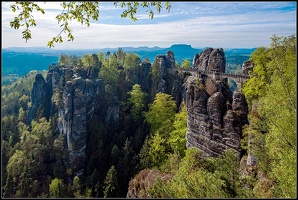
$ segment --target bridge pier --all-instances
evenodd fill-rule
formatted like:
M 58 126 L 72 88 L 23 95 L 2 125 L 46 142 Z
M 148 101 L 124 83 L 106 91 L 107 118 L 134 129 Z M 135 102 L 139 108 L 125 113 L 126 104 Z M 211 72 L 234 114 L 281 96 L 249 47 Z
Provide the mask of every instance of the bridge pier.
M 237 87 L 236 91 L 239 92 L 240 92 L 242 87 L 242 83 L 236 82 Z
M 221 73 L 215 72 L 214 71 L 212 76 L 214 80 L 222 80 L 222 78 L 220 74 Z

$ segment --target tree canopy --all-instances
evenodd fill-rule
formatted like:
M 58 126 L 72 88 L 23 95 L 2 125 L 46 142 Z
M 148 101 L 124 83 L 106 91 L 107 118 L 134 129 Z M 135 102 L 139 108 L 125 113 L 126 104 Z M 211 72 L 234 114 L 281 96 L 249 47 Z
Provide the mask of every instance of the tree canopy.
M 151 132 L 154 133 L 168 120 L 173 120 L 175 116 L 175 112 L 176 106 L 175 101 L 171 98 L 173 98 L 171 95 L 163 93 L 157 93 L 155 99 L 153 103 L 149 105 L 149 111 L 143 114 L 151 126 Z
M 296 124 L 297 104 L 296 59 L 297 52 L 296 47 L 296 36 L 280 37 L 273 35 L 270 48 L 260 47 L 252 54 L 250 59 L 254 62 L 255 66 L 251 74 L 251 78 L 244 84 L 243 91 L 250 105 L 257 107 L 255 113 L 250 114 L 259 120 L 257 121 L 250 120 L 251 122 L 258 123 L 254 141 L 257 145 L 257 140 L 261 140 L 263 147 L 259 153 L 258 157 L 260 158 L 259 164 L 268 168 L 267 172 L 270 178 L 277 184 L 271 188 L 275 196 L 295 197 L 296 193 L 296 184 L 293 184 L 297 176 L 296 166 L 297 144 Z M 266 137 L 263 137 L 263 132 L 267 133 Z M 264 124 L 267 126 L 264 132 Z M 268 161 L 265 162 L 264 156 Z

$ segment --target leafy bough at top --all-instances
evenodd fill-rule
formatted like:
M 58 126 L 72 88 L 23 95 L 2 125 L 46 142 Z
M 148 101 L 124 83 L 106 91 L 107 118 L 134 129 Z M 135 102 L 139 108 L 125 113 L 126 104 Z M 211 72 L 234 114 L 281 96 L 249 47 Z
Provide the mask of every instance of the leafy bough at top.
M 69 26 L 69 22 L 72 20 L 76 20 L 83 25 L 90 26 L 90 20 L 98 20 L 99 16 L 99 2 L 97 1 L 91 2 L 62 2 L 61 5 L 62 9 L 61 13 L 56 16 L 58 23 L 62 29 L 59 34 L 55 36 L 49 41 L 47 43 L 47 47 L 51 48 L 54 47 L 54 43 L 63 43 L 62 33 L 66 33 L 68 40 L 66 41 L 73 41 L 74 39 L 73 32 Z M 10 6 L 12 12 L 19 12 L 18 16 L 14 17 L 14 20 L 10 22 L 11 28 L 18 29 L 21 27 L 26 27 L 22 32 L 22 38 L 25 39 L 25 42 L 32 38 L 30 27 L 36 26 L 35 20 L 32 14 L 34 12 L 39 12 L 43 14 L 45 13 L 44 9 L 35 3 L 30 1 L 26 2 L 22 1 L 20 2 L 16 2 Z M 124 18 L 128 17 L 134 21 L 138 19 L 134 16 L 136 15 L 139 7 L 148 8 L 145 12 L 149 12 L 149 18 L 152 19 L 154 18 L 154 14 L 153 7 L 155 7 L 156 11 L 159 12 L 162 10 L 162 3 L 153 1 L 154 2 L 114 2 L 114 6 L 120 5 L 120 7 L 125 9 L 120 16 Z M 171 6 L 169 2 L 164 2 L 165 8 L 169 13 Z

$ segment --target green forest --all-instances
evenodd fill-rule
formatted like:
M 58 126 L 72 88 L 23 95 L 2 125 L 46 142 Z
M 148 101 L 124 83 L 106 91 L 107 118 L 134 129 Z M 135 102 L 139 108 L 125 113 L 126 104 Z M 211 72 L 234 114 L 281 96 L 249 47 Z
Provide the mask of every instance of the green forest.
M 107 54 L 86 54 L 81 57 L 62 54 L 59 58 L 58 64 L 91 74 L 103 80 L 105 92 L 112 94 L 116 89 L 119 93 L 119 129 L 112 118 L 106 125 L 99 120 L 100 116 L 94 115 L 88 122 L 89 131 L 87 135 L 84 173 L 79 176 L 75 175 L 71 166 L 65 164 L 68 153 L 64 148 L 63 136 L 57 132 L 58 110 L 54 110 L 54 114 L 46 117 L 43 109 L 39 108 L 37 115 L 31 123 L 27 125 L 28 111 L 32 104 L 31 93 L 36 74 L 41 73 L 46 80 L 47 71 L 33 71 L 9 84 L 2 86 L 1 116 L 2 188 L 2 198 L 97 198 L 126 197 L 131 179 L 142 175 L 143 169 L 151 169 L 167 175 L 168 180 L 158 179 L 143 190 L 143 197 L 160 198 L 296 198 L 297 184 L 297 137 L 296 133 L 297 85 L 297 57 L 296 36 L 281 37 L 273 35 L 269 47 L 259 47 L 248 58 L 255 64 L 250 74 L 250 78 L 241 89 L 248 103 L 249 112 L 248 116 L 249 124 L 244 126 L 241 147 L 244 153 L 241 159 L 232 151 L 227 151 L 220 157 L 205 157 L 198 148 L 186 148 L 187 112 L 186 106 L 183 101 L 178 108 L 171 94 L 150 91 L 158 87 L 156 80 L 161 77 L 159 66 L 157 62 L 152 63 L 149 73 L 153 81 L 151 87 L 146 88 L 136 83 L 135 72 L 141 70 L 149 60 L 142 61 L 138 54 L 124 52 L 120 47 L 118 52 Z M 53 101 L 58 108 L 63 100 L 59 87 L 53 95 Z M 243 164 L 248 158 L 248 154 L 257 157 L 257 166 L 249 167 Z M 72 79 L 65 74 L 59 83 L 61 88 Z M 176 67 L 192 67 L 185 59 L 181 66 L 177 63 Z M 235 73 L 240 70 L 238 65 Z

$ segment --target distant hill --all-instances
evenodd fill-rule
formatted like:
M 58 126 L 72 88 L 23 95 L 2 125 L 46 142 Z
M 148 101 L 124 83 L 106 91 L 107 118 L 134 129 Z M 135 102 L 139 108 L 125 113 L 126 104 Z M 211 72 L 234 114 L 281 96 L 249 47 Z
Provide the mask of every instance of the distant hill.
M 118 48 L 87 49 L 64 50 L 56 49 L 51 49 L 44 47 L 11 47 L 2 49 L 2 76 L 12 74 L 16 74 L 22 76 L 26 74 L 32 70 L 48 70 L 49 64 L 58 62 L 58 59 L 61 54 L 75 55 L 80 57 L 85 54 L 97 54 L 100 52 L 106 53 L 108 52 L 113 53 L 118 51 Z M 160 54 L 165 54 L 169 50 L 173 51 L 175 56 L 175 60 L 180 64 L 184 59 L 188 59 L 191 61 L 196 53 L 200 54 L 199 53 L 206 48 L 194 48 L 190 45 L 186 44 L 175 44 L 170 47 L 166 48 L 161 48 L 157 46 L 153 47 L 142 46 L 140 47 L 121 47 L 126 53 L 133 52 L 139 55 L 142 61 L 146 58 L 153 62 L 156 56 Z M 237 63 L 234 64 L 240 64 L 243 60 L 247 60 L 249 56 L 256 48 L 252 49 L 238 49 L 224 49 L 228 61 Z
M 11 74 L 16 74 L 20 76 L 26 75 L 29 71 L 34 70 L 47 70 L 49 65 L 50 64 L 54 62 L 57 63 L 58 61 L 58 55 L 49 55 L 44 53 L 26 52 L 25 51 L 21 52 L 16 52 L 3 49 L 2 52 L 1 66 L 2 76 L 8 75 Z
M 190 45 L 184 44 L 176 44 L 166 49 L 169 50 L 170 50 L 174 52 L 176 61 L 180 64 L 184 59 L 188 59 L 192 61 L 193 58 L 195 54 L 199 54 L 202 50 L 204 50 L 203 48 L 199 49 L 194 48 Z
M 250 54 L 256 50 L 258 48 L 252 48 L 248 49 L 244 48 L 236 48 L 234 49 L 224 49 L 226 56 L 235 55 L 250 56 Z

